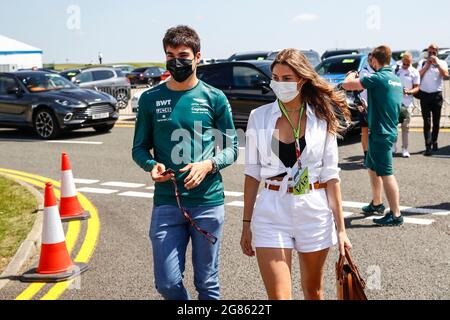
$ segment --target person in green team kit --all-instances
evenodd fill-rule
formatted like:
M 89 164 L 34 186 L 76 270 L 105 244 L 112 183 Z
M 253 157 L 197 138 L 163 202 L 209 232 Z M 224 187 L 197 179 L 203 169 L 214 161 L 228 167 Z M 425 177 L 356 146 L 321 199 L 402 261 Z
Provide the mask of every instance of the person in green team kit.
M 344 90 L 356 90 L 361 91 L 367 88 L 368 94 L 369 148 L 366 163 L 370 176 L 373 198 L 370 204 L 362 209 L 365 214 L 384 213 L 385 208 L 382 202 L 382 188 L 384 188 L 390 207 L 390 212 L 380 219 L 373 220 L 377 224 L 383 226 L 397 226 L 403 224 L 403 217 L 400 212 L 399 203 L 399 188 L 393 172 L 393 162 L 391 149 L 397 138 L 397 128 L 400 109 L 403 97 L 403 88 L 400 79 L 395 75 L 389 64 L 391 57 L 391 49 L 386 46 L 380 46 L 372 51 L 372 63 L 376 73 L 359 80 L 357 73 L 353 72 L 348 74 L 343 84 Z
M 194 30 L 186 26 L 178 26 L 168 30 L 163 40 L 167 63 L 167 68 L 171 74 L 170 80 L 145 92 L 140 98 L 132 154 L 134 160 L 141 168 L 150 173 L 155 183 L 154 203 L 149 234 L 152 242 L 155 286 L 163 298 L 170 300 L 186 300 L 191 298 L 183 284 L 187 244 L 192 240 L 192 260 L 194 272 L 194 283 L 200 300 L 220 300 L 219 275 L 219 264 L 220 242 L 224 217 L 224 189 L 219 171 L 236 161 L 238 154 L 238 141 L 232 118 L 230 105 L 224 94 L 219 90 L 197 79 L 196 68 L 200 60 L 200 39 Z M 216 153 L 216 143 L 223 148 L 220 153 Z M 153 148 L 153 156 L 148 152 Z

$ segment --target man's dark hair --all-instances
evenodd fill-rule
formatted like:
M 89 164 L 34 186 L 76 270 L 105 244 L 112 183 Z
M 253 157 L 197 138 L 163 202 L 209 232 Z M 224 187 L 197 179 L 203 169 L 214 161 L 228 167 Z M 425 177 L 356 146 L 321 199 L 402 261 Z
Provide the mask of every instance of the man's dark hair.
M 372 52 L 372 58 L 375 58 L 378 62 L 379 63 L 384 66 L 385 65 L 389 65 L 391 60 L 392 54 L 391 49 L 387 46 L 383 46 L 385 45 L 375 48 Z
M 190 27 L 185 25 L 181 25 L 168 29 L 164 37 L 163 42 L 164 52 L 169 47 L 175 48 L 181 45 L 184 45 L 192 49 L 194 55 L 200 52 L 201 47 L 200 44 L 200 39 L 196 31 Z

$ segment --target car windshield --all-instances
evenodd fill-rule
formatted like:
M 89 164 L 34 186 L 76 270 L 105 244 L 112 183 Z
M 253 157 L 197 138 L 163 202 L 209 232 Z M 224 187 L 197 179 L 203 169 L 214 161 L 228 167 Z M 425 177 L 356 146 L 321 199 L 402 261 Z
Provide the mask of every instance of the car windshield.
M 31 92 L 39 92 L 55 90 L 66 89 L 73 89 L 77 87 L 69 81 L 61 76 L 57 74 L 47 73 L 36 73 L 34 74 L 22 74 L 18 75 L 20 80 L 27 88 Z
M 132 71 L 136 73 L 141 73 L 146 71 L 148 68 L 146 67 L 142 68 L 138 68 L 134 70 Z
M 269 64 L 263 64 L 259 66 L 260 70 L 266 75 L 270 78 L 272 78 L 271 64 L 267 63 Z
M 319 57 L 316 53 L 312 52 L 302 52 L 313 66 L 317 66 L 320 62 L 320 58 Z
M 323 61 L 320 65 L 316 68 L 319 75 L 342 74 L 346 74 L 350 71 L 359 70 L 361 59 L 360 57 L 353 57 L 355 58 L 348 57 L 343 58 L 335 58 Z

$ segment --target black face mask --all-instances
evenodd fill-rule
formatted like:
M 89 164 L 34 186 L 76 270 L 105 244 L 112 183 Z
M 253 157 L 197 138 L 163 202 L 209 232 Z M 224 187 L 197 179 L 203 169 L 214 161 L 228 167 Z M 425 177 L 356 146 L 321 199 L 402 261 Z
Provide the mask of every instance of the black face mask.
M 167 69 L 176 82 L 183 82 L 187 80 L 193 73 L 192 65 L 193 61 L 194 60 L 188 59 L 175 59 L 175 58 L 168 61 L 167 60 L 166 67 Z

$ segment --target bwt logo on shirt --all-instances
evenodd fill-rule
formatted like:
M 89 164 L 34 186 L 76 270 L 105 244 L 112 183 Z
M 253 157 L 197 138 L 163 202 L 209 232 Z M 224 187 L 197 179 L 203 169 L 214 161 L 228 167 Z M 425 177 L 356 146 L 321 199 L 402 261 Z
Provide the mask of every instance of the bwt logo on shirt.
M 402 84 L 399 82 L 394 81 L 390 80 L 389 81 L 388 83 L 390 83 L 388 84 L 394 87 L 402 87 Z
M 156 107 L 169 106 L 171 105 L 171 100 L 162 100 L 160 101 L 156 101 Z

